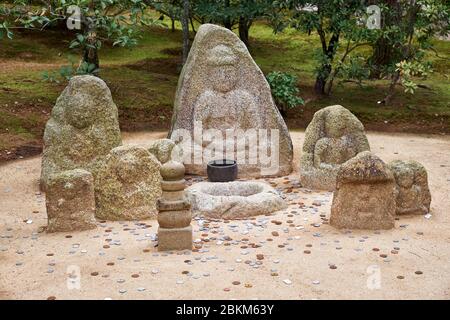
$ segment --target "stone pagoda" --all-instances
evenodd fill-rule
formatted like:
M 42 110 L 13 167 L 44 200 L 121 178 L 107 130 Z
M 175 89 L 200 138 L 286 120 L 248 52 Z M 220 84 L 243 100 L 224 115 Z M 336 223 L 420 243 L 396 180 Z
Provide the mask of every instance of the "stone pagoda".
M 185 169 L 182 163 L 171 160 L 162 165 L 160 171 L 162 178 L 161 186 L 163 191 L 161 199 L 157 202 L 158 212 L 158 221 L 159 225 L 158 232 L 158 250 L 163 251 L 192 249 L 192 226 L 190 225 L 192 217 L 191 212 L 191 206 L 189 201 L 185 194 L 185 181 L 184 179 Z

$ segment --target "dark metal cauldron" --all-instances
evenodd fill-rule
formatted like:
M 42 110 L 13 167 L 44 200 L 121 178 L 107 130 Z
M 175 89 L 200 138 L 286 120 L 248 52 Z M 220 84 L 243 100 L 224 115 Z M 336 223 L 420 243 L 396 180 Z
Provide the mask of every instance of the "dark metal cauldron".
M 207 172 L 208 180 L 212 182 L 226 182 L 233 181 L 237 179 L 238 170 L 237 165 L 237 161 L 232 160 L 221 159 L 223 160 L 216 160 L 210 161 L 207 165 Z

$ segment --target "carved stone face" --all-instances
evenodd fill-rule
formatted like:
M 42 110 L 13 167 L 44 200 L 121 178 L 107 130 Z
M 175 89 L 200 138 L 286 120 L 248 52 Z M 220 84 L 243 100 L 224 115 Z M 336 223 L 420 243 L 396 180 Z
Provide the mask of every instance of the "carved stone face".
M 357 150 L 350 140 L 346 139 L 342 139 L 330 138 L 320 138 L 316 144 L 314 154 L 315 158 L 314 163 L 315 167 L 319 167 L 323 164 L 334 165 L 339 165 L 345 162 L 357 154 Z M 317 162 L 317 157 L 320 157 L 321 163 Z
M 126 183 L 129 182 L 139 181 L 139 168 L 138 159 L 132 155 L 128 155 L 122 159 L 121 158 L 117 164 L 116 171 L 116 173 L 118 177 L 121 181 Z
M 339 138 L 343 136 L 345 132 L 346 126 L 347 124 L 341 116 L 339 112 L 335 111 L 331 111 L 326 117 L 325 122 L 325 133 L 327 137 L 334 138 Z
M 217 66 L 213 68 L 211 74 L 211 78 L 213 89 L 219 92 L 225 93 L 233 90 L 236 85 L 238 81 L 237 74 L 237 70 L 235 66 L 231 65 L 226 65 L 224 66 Z
M 81 94 L 76 94 L 73 98 L 68 104 L 66 110 L 66 114 L 67 120 L 72 126 L 76 128 L 81 129 L 85 128 L 89 126 L 94 122 L 95 116 L 92 111 L 93 109 L 88 101 L 88 99 Z
M 404 188 L 411 188 L 414 182 L 414 172 L 411 170 L 406 170 L 397 175 L 397 181 L 398 185 Z

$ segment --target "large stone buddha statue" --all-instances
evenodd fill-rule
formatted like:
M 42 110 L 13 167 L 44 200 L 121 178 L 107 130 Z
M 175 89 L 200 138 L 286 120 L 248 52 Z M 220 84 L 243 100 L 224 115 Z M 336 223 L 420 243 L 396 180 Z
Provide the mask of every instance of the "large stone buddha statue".
M 206 174 L 207 161 L 222 159 L 238 160 L 239 177 L 281 176 L 289 174 L 292 169 L 291 163 L 293 155 L 292 144 L 286 125 L 273 101 L 270 88 L 263 74 L 250 55 L 244 43 L 230 30 L 211 24 L 204 24 L 198 30 L 187 60 L 180 75 L 175 101 L 172 125 L 169 137 L 178 143 L 188 135 L 190 144 L 179 144 L 183 148 L 184 162 L 187 174 Z M 181 140 L 180 135 L 184 135 Z

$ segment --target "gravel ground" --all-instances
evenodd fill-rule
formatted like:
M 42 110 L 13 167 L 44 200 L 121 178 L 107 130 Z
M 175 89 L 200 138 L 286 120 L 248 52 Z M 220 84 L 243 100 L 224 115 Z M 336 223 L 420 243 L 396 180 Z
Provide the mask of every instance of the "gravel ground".
M 46 225 L 45 196 L 39 192 L 40 157 L 10 162 L 0 167 L 0 299 L 255 299 L 449 299 L 450 295 L 450 186 L 450 137 L 367 133 L 373 152 L 386 161 L 397 159 L 415 159 L 424 164 L 428 171 L 432 200 L 431 216 L 399 217 L 395 229 L 387 231 L 341 231 L 328 225 L 332 194 L 327 192 L 313 192 L 299 187 L 297 170 L 287 177 L 266 180 L 285 194 L 290 207 L 271 216 L 260 216 L 250 220 L 224 221 L 193 220 L 195 252 L 159 253 L 154 246 L 154 239 L 157 228 L 157 221 L 123 222 L 99 222 L 97 229 L 85 232 L 49 234 L 39 231 Z M 124 133 L 124 142 L 136 144 L 148 143 L 157 138 L 164 137 L 165 133 Z M 297 167 L 303 141 L 303 132 L 292 132 Z

